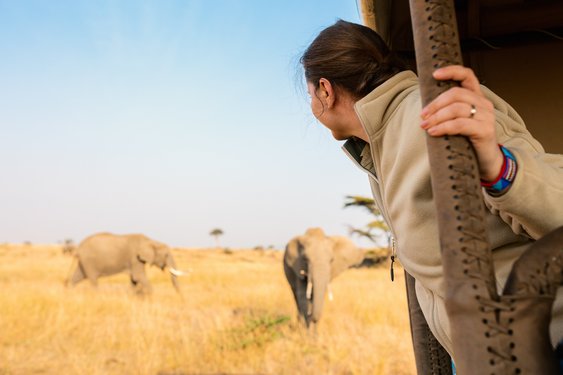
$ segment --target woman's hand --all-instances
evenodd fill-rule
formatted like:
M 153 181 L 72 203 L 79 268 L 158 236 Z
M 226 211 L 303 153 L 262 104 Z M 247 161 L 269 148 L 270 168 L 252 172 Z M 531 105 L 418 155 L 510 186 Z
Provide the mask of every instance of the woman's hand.
M 421 113 L 422 120 L 421 127 L 427 131 L 430 136 L 459 135 L 467 136 L 474 147 L 478 158 L 481 179 L 487 181 L 494 181 L 500 173 L 503 163 L 504 157 L 498 146 L 495 128 L 495 118 L 493 105 L 482 93 L 477 78 L 471 69 L 457 65 L 453 65 L 436 70 L 433 75 L 436 80 L 452 80 L 459 81 L 461 86 L 452 88 L 441 94 L 425 107 Z

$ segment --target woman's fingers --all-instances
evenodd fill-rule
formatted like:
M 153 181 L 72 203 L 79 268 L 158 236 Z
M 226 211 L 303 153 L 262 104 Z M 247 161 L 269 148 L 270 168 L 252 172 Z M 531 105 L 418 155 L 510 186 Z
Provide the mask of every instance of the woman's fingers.
M 463 135 L 468 137 L 474 141 L 491 138 L 496 139 L 494 120 L 494 113 L 486 110 L 485 108 L 477 106 L 472 106 L 466 103 L 455 103 L 440 110 L 421 122 L 420 126 L 430 134 L 434 136 L 451 135 Z
M 457 65 L 452 65 L 434 71 L 433 75 L 436 80 L 454 80 L 460 82 L 461 87 L 454 87 L 442 93 L 424 108 L 421 113 L 422 118 L 424 119 L 444 107 L 456 102 L 466 102 L 478 106 L 486 106 L 482 103 L 485 99 L 483 95 L 477 78 L 471 69 Z
M 454 87 L 442 93 L 426 106 L 421 112 L 422 119 L 426 119 L 438 111 L 448 106 L 458 102 L 463 103 L 467 103 L 469 106 L 474 105 L 481 108 L 492 111 L 493 109 L 492 103 L 481 94 L 477 94 L 469 90 L 458 87 Z
M 468 136 L 474 139 L 480 139 L 484 137 L 494 137 L 494 109 L 492 104 L 482 93 L 477 79 L 471 69 L 460 66 L 450 66 L 436 70 L 434 74 L 437 79 L 447 79 L 458 80 L 462 81 L 462 87 L 454 87 L 442 93 L 424 108 L 421 113 L 422 120 L 421 127 L 426 130 L 432 135 L 451 135 L 458 134 Z M 473 124 L 471 128 L 467 128 L 467 124 Z
M 456 135 L 461 135 L 469 137 L 474 143 L 479 143 L 479 141 L 487 140 L 494 136 L 494 128 L 476 125 L 476 122 L 470 118 L 456 118 L 456 119 L 444 121 L 436 125 L 425 128 L 429 134 L 433 136 Z
M 458 65 L 451 65 L 438 69 L 433 72 L 433 77 L 438 80 L 452 80 L 460 82 L 461 86 L 477 93 L 481 93 L 480 84 L 472 69 L 468 68 Z
M 475 105 L 468 104 L 467 102 L 455 102 L 443 107 L 430 115 L 426 116 L 421 124 L 422 129 L 427 129 L 435 125 L 445 121 L 452 120 L 459 118 L 465 118 L 474 119 L 478 112 L 482 112 L 479 106 Z

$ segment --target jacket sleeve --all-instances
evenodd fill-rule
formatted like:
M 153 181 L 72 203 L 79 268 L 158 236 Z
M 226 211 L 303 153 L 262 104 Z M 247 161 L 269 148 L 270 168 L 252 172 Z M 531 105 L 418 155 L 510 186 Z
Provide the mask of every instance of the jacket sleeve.
M 515 234 L 524 234 L 536 239 L 553 230 L 563 225 L 563 155 L 547 154 L 541 145 L 528 131 L 519 115 L 505 102 L 489 90 L 484 89 L 485 93 L 494 103 L 497 113 L 497 135 L 500 143 L 509 149 L 516 158 L 518 166 L 518 172 L 509 190 L 500 197 L 493 197 L 484 192 L 486 205 L 492 213 L 500 216 L 502 220 L 509 224 Z

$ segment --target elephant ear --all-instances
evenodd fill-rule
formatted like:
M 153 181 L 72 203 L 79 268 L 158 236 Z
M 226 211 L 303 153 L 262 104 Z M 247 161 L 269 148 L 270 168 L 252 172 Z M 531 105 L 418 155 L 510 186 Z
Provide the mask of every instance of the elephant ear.
M 302 252 L 303 251 L 302 236 L 298 236 L 290 240 L 286 247 L 284 255 L 284 262 L 290 267 L 298 274 L 300 270 L 304 268 Z
M 364 255 L 362 251 L 349 239 L 346 237 L 336 236 L 331 238 L 333 245 L 333 257 L 331 265 L 331 278 L 333 278 L 352 266 L 360 264 L 363 260 Z
M 152 247 L 149 241 L 140 241 L 137 245 L 136 256 L 137 258 L 141 263 L 146 264 L 146 263 L 150 264 L 154 261 L 155 255 L 155 251 L 153 245 Z

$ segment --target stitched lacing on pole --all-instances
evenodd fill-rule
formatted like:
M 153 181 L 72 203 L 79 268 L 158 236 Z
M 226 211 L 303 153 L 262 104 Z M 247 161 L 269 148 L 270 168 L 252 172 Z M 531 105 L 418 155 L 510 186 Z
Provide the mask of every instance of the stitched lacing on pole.
M 442 370 L 444 365 L 448 365 L 450 360 L 449 356 L 447 356 L 441 346 L 431 332 L 428 329 L 426 339 L 428 354 L 429 352 L 430 372 L 431 375 L 438 375 L 443 374 Z
M 428 346 L 427 349 L 429 354 L 430 360 L 430 364 L 431 370 L 430 368 L 431 375 L 435 375 L 439 374 L 438 355 L 437 357 L 436 346 L 433 340 L 435 340 L 429 330 L 425 333 L 427 334 L 426 340 L 425 340 Z
M 487 252 L 482 250 L 488 245 L 483 232 L 479 231 L 479 218 L 475 216 L 474 212 L 476 207 L 469 207 L 469 209 L 465 210 L 466 205 L 461 206 L 457 205 L 456 209 L 459 213 L 457 220 L 462 221 L 466 216 L 466 221 L 475 223 L 477 227 L 475 231 L 466 226 L 460 225 L 456 228 L 462 235 L 459 241 L 468 244 L 473 242 L 476 246 L 464 246 L 460 249 L 467 257 L 463 260 L 463 264 L 476 265 L 477 269 L 473 271 L 468 269 L 466 273 L 469 277 L 481 279 L 483 274 L 489 274 L 480 270 L 483 266 L 490 269 L 491 265 L 491 259 Z M 472 171 L 452 165 L 450 169 L 457 174 L 450 177 L 454 182 L 451 189 L 456 192 L 455 199 L 460 199 L 469 198 L 468 202 L 479 202 L 479 196 L 473 191 L 467 188 L 466 184 L 461 183 L 464 178 L 473 178 Z M 450 146 L 445 147 L 453 153 L 449 156 L 450 160 L 455 159 L 459 157 L 469 159 L 471 158 L 470 154 L 465 154 L 457 152 L 454 153 Z
M 460 225 L 457 228 L 462 235 L 460 242 L 467 244 L 460 249 L 466 257 L 461 261 L 468 267 L 463 271 L 467 277 L 487 283 L 490 290 L 494 291 L 495 287 L 492 280 L 484 279 L 484 277 L 492 267 L 491 258 L 487 252 L 482 249 L 488 244 L 483 234 L 478 231 L 479 225 L 475 225 L 477 230 L 469 230 L 470 224 L 466 226 Z M 460 200 L 470 198 L 465 202 L 469 205 L 459 205 L 455 208 L 459 213 L 457 220 L 472 223 L 478 223 L 479 218 L 474 215 L 476 207 L 470 202 L 478 202 L 479 198 L 473 190 L 464 182 L 474 178 L 473 171 L 465 168 L 466 163 L 456 163 L 463 159 L 472 159 L 472 154 L 457 151 L 447 144 L 446 148 L 450 154 L 448 158 L 451 163 L 449 168 L 452 172 L 450 178 L 453 184 L 451 188 L 455 192 L 454 199 Z M 505 320 L 501 324 L 499 313 L 514 311 L 513 300 L 498 301 L 480 296 L 476 296 L 481 312 L 489 314 L 496 313 L 497 319 L 482 319 L 486 326 L 485 337 L 492 338 L 501 335 L 512 336 L 513 332 L 510 326 L 511 318 Z M 514 342 L 510 343 L 506 348 L 488 345 L 487 350 L 493 357 L 489 362 L 493 367 L 498 360 L 514 362 L 518 360 L 513 354 Z
M 500 319 L 502 312 L 511 312 L 515 310 L 512 304 L 514 300 L 508 300 L 499 301 L 477 295 L 476 298 L 480 306 L 480 311 L 487 314 L 494 313 L 497 318 L 493 319 L 483 319 L 483 323 L 486 325 L 485 338 L 492 338 L 500 334 L 512 336 L 513 332 L 509 324 L 513 322 L 511 318 L 503 320 Z M 484 252 L 471 248 L 465 247 L 461 249 L 467 256 L 462 262 L 469 266 L 464 272 L 468 277 L 482 281 L 484 272 L 480 269 L 487 264 L 486 268 L 490 268 L 490 258 L 485 256 Z M 495 346 L 488 346 L 487 351 L 493 355 L 505 361 L 516 361 L 516 357 L 513 354 L 514 343 L 510 343 L 509 347 L 505 349 Z M 493 358 L 489 364 L 494 365 L 495 362 Z
M 438 1 L 426 0 L 427 6 L 425 10 L 428 14 L 427 18 L 431 25 L 428 29 L 430 33 L 430 39 L 434 43 L 431 47 L 434 52 L 432 56 L 434 62 L 432 67 L 436 68 L 457 63 L 459 59 L 459 55 L 457 51 L 460 48 L 456 45 L 452 49 L 452 37 L 456 36 L 455 29 L 450 26 L 453 16 L 451 9 L 445 7 L 443 1 Z M 441 87 L 448 83 L 440 81 L 437 85 Z
M 525 282 L 519 282 L 516 287 L 516 294 L 523 295 L 529 294 L 532 295 L 538 295 L 555 296 L 556 293 L 559 286 L 563 281 L 563 255 L 560 254 L 551 258 L 543 263 L 542 267 L 535 270 L 535 273 L 529 274 Z
M 496 316 L 500 316 L 499 312 L 512 312 L 516 309 L 511 305 L 515 302 L 514 300 L 496 301 L 482 297 L 477 299 L 481 305 L 481 311 L 487 313 L 493 312 L 497 313 Z M 510 326 L 514 319 L 510 318 L 505 320 L 506 324 L 502 324 L 498 321 L 493 321 L 486 319 L 482 322 L 489 328 L 485 333 L 486 338 L 491 338 L 501 334 L 509 336 L 513 336 L 513 331 Z M 517 361 L 517 357 L 513 355 L 514 343 L 510 342 L 507 348 L 503 348 L 488 346 L 487 351 L 493 355 L 505 361 L 509 361 L 513 362 Z M 490 365 L 494 365 L 495 363 L 494 359 L 491 359 Z

